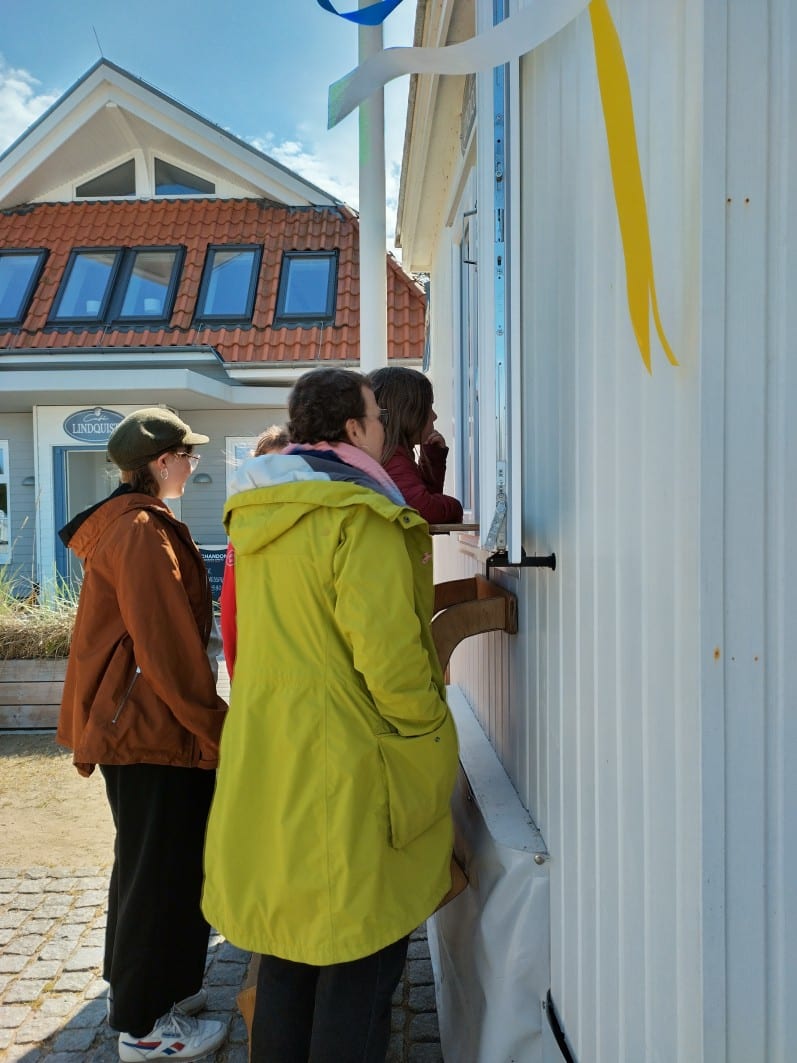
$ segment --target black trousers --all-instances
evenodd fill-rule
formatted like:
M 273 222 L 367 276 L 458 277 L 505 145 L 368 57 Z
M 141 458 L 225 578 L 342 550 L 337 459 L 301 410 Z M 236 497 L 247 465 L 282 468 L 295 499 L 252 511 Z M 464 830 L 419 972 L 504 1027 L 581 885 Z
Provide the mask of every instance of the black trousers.
M 145 1036 L 172 1004 L 196 992 L 202 984 L 210 929 L 200 910 L 205 830 L 216 773 L 199 769 L 137 764 L 121 766 L 100 766 L 116 829 L 115 858 L 110 881 L 103 976 L 112 985 L 111 1027 L 138 1036 Z
M 402 973 L 409 941 L 406 937 L 369 956 L 347 963 L 317 967 L 264 955 L 260 962 L 252 1034 L 251 1063 L 384 1063 L 390 1035 L 391 999 Z

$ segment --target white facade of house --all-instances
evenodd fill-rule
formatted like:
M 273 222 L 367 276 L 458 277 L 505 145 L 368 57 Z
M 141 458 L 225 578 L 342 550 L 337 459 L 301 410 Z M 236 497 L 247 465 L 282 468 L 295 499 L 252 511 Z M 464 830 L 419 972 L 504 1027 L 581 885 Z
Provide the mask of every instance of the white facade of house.
M 431 273 L 432 357 L 438 411 L 453 437 L 456 490 L 474 485 L 471 513 L 481 524 L 480 540 L 454 536 L 438 544 L 436 579 L 485 573 L 487 533 L 496 508 L 496 461 L 509 456 L 508 559 L 556 553 L 556 569 L 511 567 L 490 573 L 519 596 L 519 634 L 489 634 L 462 644 L 451 661 L 454 702 L 480 722 L 542 844 L 529 844 L 519 819 L 508 835 L 499 784 L 483 782 L 485 758 L 463 751 L 470 798 L 457 804 L 475 887 L 439 915 L 432 933 L 444 1054 L 457 1063 L 564 1058 L 549 1032 L 546 985 L 573 1057 L 582 1063 L 723 1061 L 787 1063 L 797 1040 L 797 736 L 793 710 L 797 693 L 797 431 L 790 413 L 797 402 L 797 206 L 790 194 L 797 178 L 797 5 L 791 0 L 608 0 L 628 66 L 662 317 L 680 365 L 671 368 L 655 342 L 650 376 L 635 346 L 588 15 L 584 13 L 547 44 L 507 68 L 507 364 L 496 371 L 493 83 L 488 74 L 475 79 L 476 119 L 469 134 L 469 87 L 463 77 L 414 80 L 398 223 L 405 267 Z M 493 24 L 492 0 L 420 0 L 417 44 L 438 45 L 461 40 Z M 478 362 L 476 419 L 468 425 L 468 359 Z M 496 919 L 497 866 L 510 882 Z M 462 1007 L 479 1017 L 463 1036 Z M 501 407 L 502 370 L 509 380 L 506 412 Z

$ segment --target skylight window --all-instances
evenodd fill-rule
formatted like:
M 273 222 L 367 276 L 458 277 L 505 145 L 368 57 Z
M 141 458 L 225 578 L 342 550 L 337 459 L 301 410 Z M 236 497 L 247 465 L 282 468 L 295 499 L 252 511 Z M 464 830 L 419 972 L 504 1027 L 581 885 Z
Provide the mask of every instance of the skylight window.
M 284 252 L 275 319 L 275 325 L 327 323 L 334 319 L 336 300 L 337 274 L 337 252 Z
M 51 314 L 51 321 L 61 323 L 90 323 L 167 321 L 170 317 L 178 282 L 183 255 L 183 248 L 102 248 L 98 249 L 77 249 L 73 251 Z
M 5 325 L 19 324 L 24 320 L 34 291 L 39 279 L 46 256 L 45 250 L 0 250 L 0 324 Z
M 159 196 L 196 195 L 215 195 L 215 187 L 213 183 L 175 165 L 156 158 L 154 164 L 155 188 L 155 194 Z
M 77 198 L 110 198 L 130 196 L 135 195 L 135 162 L 131 159 L 77 186 L 75 194 Z
M 204 271 L 197 306 L 196 319 L 203 320 L 251 320 L 262 249 L 254 246 L 218 246 L 209 248 Z
M 125 319 L 131 318 L 138 319 L 150 318 L 163 319 L 171 308 L 173 290 L 176 286 L 177 272 L 176 267 L 180 254 L 177 248 L 158 250 L 149 249 L 135 250 L 128 253 L 127 269 L 120 280 L 123 294 L 118 316 Z
M 89 321 L 103 319 L 107 310 L 112 284 L 116 275 L 121 254 L 119 249 L 74 250 L 67 266 L 64 279 L 57 297 L 52 315 L 55 320 Z

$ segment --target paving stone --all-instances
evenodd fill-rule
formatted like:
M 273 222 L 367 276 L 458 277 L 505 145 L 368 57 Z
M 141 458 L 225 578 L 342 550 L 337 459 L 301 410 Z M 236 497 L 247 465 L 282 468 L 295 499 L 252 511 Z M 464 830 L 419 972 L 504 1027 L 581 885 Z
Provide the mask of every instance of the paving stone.
M 16 1004 L 21 1003 L 31 1003 L 37 1000 L 48 981 L 47 979 L 19 979 L 14 981 L 4 994 L 4 1003 Z
M 53 1048 L 55 1052 L 85 1052 L 91 1045 L 95 1038 L 96 1032 L 95 1028 L 89 1029 L 70 1028 L 62 1031 L 55 1038 Z
M 78 993 L 84 991 L 94 978 L 93 971 L 87 970 L 79 970 L 75 971 L 66 971 L 53 983 L 53 991 L 57 993 L 66 992 L 73 992 Z
M 407 1057 L 407 1063 L 444 1063 L 440 1044 L 414 1044 L 409 1046 Z
M 75 905 L 78 908 L 96 907 L 106 904 L 108 896 L 106 890 L 90 890 L 83 893 L 76 898 Z
M 93 1028 L 95 1029 L 106 1022 L 106 1002 L 104 998 L 86 1002 L 68 1021 L 67 1028 L 72 1029 Z
M 61 963 L 56 960 L 44 960 L 37 958 L 31 965 L 29 973 L 33 977 L 37 977 L 49 979 L 55 978 L 59 973 L 61 969 Z
M 91 971 L 102 966 L 104 955 L 103 949 L 97 947 L 87 948 L 81 947 L 76 950 L 74 954 L 67 959 L 64 966 L 66 971 Z
M 71 1014 L 80 1004 L 82 1000 L 82 995 L 69 993 L 47 993 L 43 997 L 38 1007 L 39 1011 L 44 1014 L 57 1015 L 63 1018 Z
M 431 963 L 430 959 L 417 959 L 408 961 L 409 973 L 409 981 L 412 986 L 428 984 L 433 984 L 433 975 Z
M 405 1014 L 403 1008 L 392 1008 L 391 1013 L 391 1031 L 398 1031 L 403 1029 L 405 1022 Z
M 6 954 L 21 954 L 31 958 L 37 952 L 46 941 L 46 937 L 41 934 L 30 934 L 26 933 L 21 936 L 17 935 L 4 950 Z M 26 924 L 24 930 L 28 929 Z
M 408 1004 L 410 1009 L 414 1012 L 427 1012 L 436 1010 L 436 1002 L 434 986 L 428 985 L 418 986 L 410 988 Z
M 234 985 L 238 988 L 246 972 L 247 964 L 239 962 L 215 961 L 210 968 L 209 979 L 213 985 L 223 986 Z
M 423 958 L 428 958 L 429 954 L 428 944 L 425 939 L 416 939 L 409 942 L 407 955 L 408 959 Z
M 26 894 L 16 893 L 9 907 L 11 911 L 16 910 L 28 912 L 36 909 L 41 902 L 41 894 L 37 892 L 36 894 Z
M 30 959 L 24 955 L 4 953 L 0 958 L 0 973 L 20 973 L 27 965 Z
M 0 1029 L 0 1052 L 7 1048 L 12 1042 L 14 1038 L 14 1029 Z
M 29 1044 L 18 1044 L 16 1045 L 11 1045 L 6 1051 L 3 1058 L 3 1063 L 39 1063 L 43 1058 L 42 1052 Z
M 410 1020 L 409 1033 L 411 1042 L 424 1042 L 435 1041 L 439 1042 L 439 1030 L 438 1019 L 436 1013 L 421 1013 L 416 1015 Z
M 0 928 L 4 929 L 8 928 L 15 929 L 21 926 L 28 916 L 27 912 L 19 910 L 7 911 L 0 913 Z
M 40 960 L 55 960 L 61 962 L 65 961 L 68 956 L 70 956 L 74 949 L 74 942 L 67 939 L 63 938 L 51 941 L 42 947 L 39 953 Z M 3 961 L 0 956 L 0 963 Z
M 208 987 L 208 1011 L 232 1012 L 237 1006 L 236 999 L 239 991 L 240 983 L 235 986 L 221 986 L 217 987 L 211 986 Z
M 30 1008 L 21 1006 L 13 1007 L 4 1004 L 0 1011 L 0 1029 L 13 1029 L 20 1025 L 25 1019 L 30 1012 Z
M 39 1010 L 30 1013 L 28 1017 L 17 1030 L 16 1039 L 17 1044 L 40 1044 L 46 1040 L 62 1027 L 62 1018 L 58 1016 L 44 1015 Z

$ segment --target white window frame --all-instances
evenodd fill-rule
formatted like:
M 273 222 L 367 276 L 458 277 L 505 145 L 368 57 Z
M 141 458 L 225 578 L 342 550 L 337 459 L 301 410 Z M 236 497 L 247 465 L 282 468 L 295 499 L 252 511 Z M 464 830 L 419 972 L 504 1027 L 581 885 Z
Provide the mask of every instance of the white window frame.
M 232 489 L 232 477 L 235 471 L 242 462 L 253 456 L 258 436 L 253 435 L 249 436 L 225 436 L 226 497 L 230 496 Z

